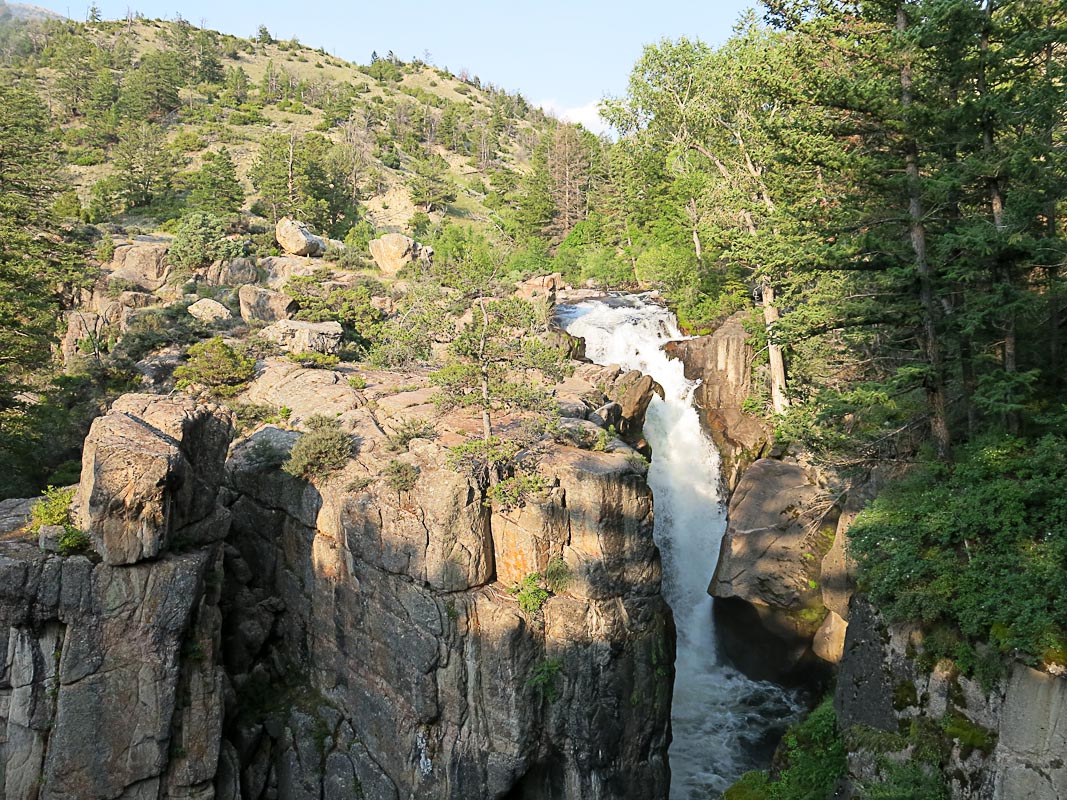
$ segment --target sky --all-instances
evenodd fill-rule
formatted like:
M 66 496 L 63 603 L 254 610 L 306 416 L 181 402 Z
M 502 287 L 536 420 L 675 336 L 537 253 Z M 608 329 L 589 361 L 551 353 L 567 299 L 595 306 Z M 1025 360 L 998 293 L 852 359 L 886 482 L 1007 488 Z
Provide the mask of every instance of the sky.
M 124 18 L 129 8 L 150 18 L 172 19 L 178 14 L 195 24 L 236 35 L 251 36 L 263 23 L 277 39 L 299 38 L 302 43 L 358 63 L 368 63 L 373 50 L 383 55 L 391 50 L 404 61 L 419 57 L 458 73 L 462 69 L 507 90 L 520 92 L 532 103 L 599 132 L 603 129 L 595 110 L 601 98 L 625 94 L 629 74 L 644 46 L 665 38 L 697 38 L 713 45 L 722 43 L 743 11 L 755 5 L 755 0 L 545 0 L 473 0 L 447 1 L 377 0 L 352 3 L 280 0 L 185 0 L 95 0 L 105 20 Z M 90 1 L 35 0 L 35 4 L 76 19 L 85 19 Z

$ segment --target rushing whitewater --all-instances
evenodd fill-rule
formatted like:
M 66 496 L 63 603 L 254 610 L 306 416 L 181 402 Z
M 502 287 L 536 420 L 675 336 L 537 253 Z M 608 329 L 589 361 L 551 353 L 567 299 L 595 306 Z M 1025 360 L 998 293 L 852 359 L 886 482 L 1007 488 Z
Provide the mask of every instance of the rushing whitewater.
M 727 788 L 743 771 L 767 765 L 766 734 L 794 716 L 798 707 L 785 691 L 771 684 L 751 682 L 717 656 L 711 599 L 706 590 L 715 567 L 726 519 L 719 494 L 719 454 L 701 429 L 693 398 L 697 383 L 685 378 L 681 361 L 670 359 L 661 349 L 666 342 L 683 338 L 672 313 L 640 295 L 559 307 L 558 315 L 566 331 L 585 340 L 587 357 L 599 364 L 615 364 L 651 375 L 664 389 L 664 399 L 654 397 L 646 416 L 645 435 L 654 450 L 648 480 L 655 497 L 655 538 L 663 557 L 663 591 L 675 617 L 678 639 L 672 718 L 673 739 L 669 754 L 672 772 L 671 800 L 706 800 Z

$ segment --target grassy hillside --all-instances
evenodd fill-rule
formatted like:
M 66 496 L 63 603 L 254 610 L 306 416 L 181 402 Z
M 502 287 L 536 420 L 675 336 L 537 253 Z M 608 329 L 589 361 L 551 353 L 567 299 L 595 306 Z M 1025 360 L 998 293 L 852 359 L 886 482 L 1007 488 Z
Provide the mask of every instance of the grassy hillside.
M 363 216 L 376 230 L 409 231 L 414 214 L 428 208 L 411 197 L 420 166 L 431 161 L 440 166 L 448 200 L 428 207 L 433 224 L 447 218 L 480 228 L 493 228 L 490 193 L 501 194 L 529 169 L 531 154 L 545 132 L 557 124 L 518 96 L 419 62 L 404 63 L 390 56 L 363 67 L 292 41 L 276 41 L 264 30 L 254 41 L 196 28 L 186 22 L 133 18 L 117 22 L 76 23 L 63 20 L 27 20 L 10 17 L 0 22 L 0 57 L 10 78 L 31 86 L 45 99 L 63 130 L 70 182 L 83 209 L 91 206 L 93 187 L 121 170 L 115 158 L 123 127 L 143 120 L 131 98 L 144 76 L 166 85 L 150 87 L 150 94 L 175 92 L 172 100 L 149 108 L 144 118 L 163 129 L 171 163 L 178 168 L 171 211 L 180 210 L 184 177 L 199 169 L 206 155 L 226 147 L 246 196 L 244 209 L 255 209 L 259 195 L 249 176 L 265 137 L 272 134 L 301 137 L 317 133 L 344 152 L 352 192 Z M 150 225 L 176 215 L 156 208 L 148 212 L 126 204 L 109 221 Z M 107 222 L 97 213 L 90 222 Z M 331 233 L 343 237 L 343 226 Z

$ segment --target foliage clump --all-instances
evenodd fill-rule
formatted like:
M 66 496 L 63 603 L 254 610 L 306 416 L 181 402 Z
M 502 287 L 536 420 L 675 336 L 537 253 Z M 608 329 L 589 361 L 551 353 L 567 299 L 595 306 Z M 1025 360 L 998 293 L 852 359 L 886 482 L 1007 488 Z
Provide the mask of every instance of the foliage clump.
M 226 238 L 225 226 L 218 218 L 202 212 L 192 212 L 185 215 L 178 224 L 174 239 L 168 251 L 168 258 L 173 266 L 184 269 L 193 270 L 206 266 L 212 262 L 230 260 L 243 255 L 243 246 L 239 243 Z
M 288 458 L 282 466 L 283 470 L 293 476 L 306 480 L 324 477 L 343 468 L 352 456 L 354 445 L 352 437 L 343 430 L 338 420 L 321 415 L 313 415 L 304 420 L 308 431 L 295 442 Z
M 925 626 L 924 656 L 932 661 L 944 657 L 954 659 L 965 672 L 992 679 L 978 644 L 989 643 L 997 652 L 1037 664 L 1053 653 L 1063 652 L 1067 629 L 1067 503 L 1061 489 L 1067 479 L 1067 437 L 1049 434 L 1034 443 L 1012 437 L 987 437 L 962 450 L 956 465 L 928 464 L 888 489 L 859 518 L 849 531 L 852 553 L 858 561 L 860 585 L 890 621 L 916 620 Z
M 562 660 L 558 658 L 547 658 L 535 665 L 526 684 L 538 691 L 542 698 L 551 703 L 558 699 L 560 691 L 558 684 L 559 675 L 562 669 Z
M 550 595 L 549 591 L 541 586 L 542 578 L 541 573 L 530 573 L 520 582 L 509 589 L 509 593 L 515 596 L 520 608 L 525 612 L 533 614 L 539 612 Z
M 410 442 L 415 439 L 429 439 L 435 435 L 435 427 L 432 421 L 411 418 L 403 420 L 397 424 L 393 432 L 387 436 L 387 448 L 393 452 L 407 452 Z
M 724 800 L 820 800 L 831 796 L 835 785 L 846 769 L 846 749 L 838 730 L 832 699 L 829 695 L 801 722 L 790 728 L 783 739 L 779 752 L 782 767 L 773 779 L 763 772 L 748 772 L 723 795 Z
M 416 486 L 419 473 L 417 467 L 397 459 L 392 459 L 383 470 L 383 475 L 389 488 L 398 493 L 410 491 Z
M 32 507 L 30 521 L 29 532 L 36 535 L 43 526 L 70 526 L 72 522 L 70 507 L 77 487 L 61 488 L 48 485 L 41 500 Z
M 178 380 L 178 387 L 183 388 L 194 384 L 205 386 L 215 394 L 224 397 L 231 397 L 243 390 L 246 384 L 254 376 L 255 360 L 239 353 L 219 336 L 190 346 L 188 353 L 189 361 L 175 369 L 174 375 Z

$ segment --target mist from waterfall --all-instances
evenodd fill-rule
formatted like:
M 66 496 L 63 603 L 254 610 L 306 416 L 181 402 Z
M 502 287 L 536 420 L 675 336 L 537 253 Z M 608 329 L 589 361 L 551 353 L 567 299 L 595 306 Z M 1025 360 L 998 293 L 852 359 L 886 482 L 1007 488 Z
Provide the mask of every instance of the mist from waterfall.
M 651 375 L 664 389 L 665 398 L 654 397 L 648 409 L 644 431 L 653 452 L 648 478 L 655 500 L 655 539 L 663 557 L 663 593 L 674 614 L 678 637 L 672 713 L 673 740 L 669 752 L 672 773 L 671 800 L 707 800 L 722 791 L 747 770 L 768 766 L 768 734 L 796 716 L 800 706 L 791 693 L 774 684 L 751 681 L 726 663 L 717 652 L 711 597 L 706 592 L 715 568 L 726 520 L 719 488 L 719 453 L 701 428 L 693 394 L 699 383 L 686 379 L 682 362 L 668 357 L 662 348 L 667 342 L 684 338 L 673 314 L 644 295 L 630 295 L 559 307 L 556 314 L 566 331 L 585 340 L 587 357 L 600 365 L 614 364 Z

